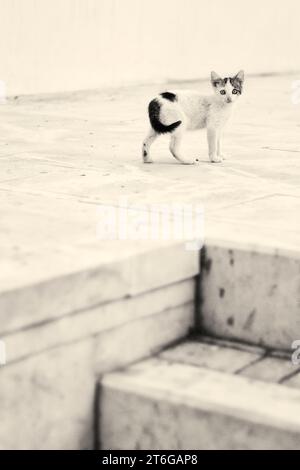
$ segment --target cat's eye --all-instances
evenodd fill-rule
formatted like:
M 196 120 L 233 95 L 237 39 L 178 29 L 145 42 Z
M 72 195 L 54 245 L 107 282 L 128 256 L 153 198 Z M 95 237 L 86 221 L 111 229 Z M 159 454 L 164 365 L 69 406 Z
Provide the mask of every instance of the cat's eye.
M 233 89 L 232 92 L 232 94 L 237 94 L 240 92 L 236 89 Z
M 226 93 L 226 91 L 225 90 L 222 90 L 221 89 L 220 94 L 225 95 Z

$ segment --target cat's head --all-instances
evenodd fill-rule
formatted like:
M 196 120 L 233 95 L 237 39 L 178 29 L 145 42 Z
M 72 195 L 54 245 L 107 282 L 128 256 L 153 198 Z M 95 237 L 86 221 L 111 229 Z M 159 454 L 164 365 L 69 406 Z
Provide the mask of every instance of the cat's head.
M 231 77 L 221 78 L 215 71 L 211 72 L 211 83 L 213 87 L 215 93 L 220 100 L 227 104 L 234 103 L 242 93 L 243 89 L 244 77 L 244 73 L 242 69 L 235 76 Z

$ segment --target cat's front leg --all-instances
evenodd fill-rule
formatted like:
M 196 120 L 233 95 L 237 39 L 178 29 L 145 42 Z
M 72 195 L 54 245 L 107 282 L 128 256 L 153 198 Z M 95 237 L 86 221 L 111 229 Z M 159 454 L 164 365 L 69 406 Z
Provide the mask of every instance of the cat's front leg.
M 218 155 L 218 142 L 219 134 L 218 129 L 211 127 L 210 126 L 207 130 L 207 137 L 208 143 L 209 157 L 211 162 L 214 163 L 218 163 L 222 162 L 222 158 Z
M 222 132 L 220 131 L 217 137 L 217 156 L 221 158 L 222 160 L 226 159 L 226 157 L 222 151 L 222 146 L 221 142 L 222 138 Z

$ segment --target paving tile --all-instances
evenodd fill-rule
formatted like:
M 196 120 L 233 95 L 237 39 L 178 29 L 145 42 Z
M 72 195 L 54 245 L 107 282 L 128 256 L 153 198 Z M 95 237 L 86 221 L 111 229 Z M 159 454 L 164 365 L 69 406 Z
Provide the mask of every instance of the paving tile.
M 189 341 L 165 351 L 159 356 L 169 361 L 188 364 L 200 367 L 205 367 L 211 369 L 234 373 L 235 372 L 256 360 L 261 356 L 251 352 L 239 350 L 228 347 L 222 347 L 217 345 L 207 344 L 193 341 Z
M 291 360 L 283 359 L 272 357 L 265 357 L 259 361 L 254 364 L 247 367 L 241 372 L 241 375 L 268 382 L 277 382 L 281 381 L 284 377 L 290 374 L 295 370 L 295 366 L 292 365 Z

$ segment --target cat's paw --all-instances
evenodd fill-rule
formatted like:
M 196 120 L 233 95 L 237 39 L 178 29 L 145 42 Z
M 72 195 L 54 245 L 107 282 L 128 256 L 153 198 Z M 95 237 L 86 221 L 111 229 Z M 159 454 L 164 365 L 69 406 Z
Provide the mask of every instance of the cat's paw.
M 221 163 L 223 161 L 221 156 L 213 156 L 215 157 L 211 157 L 210 160 L 212 163 Z
M 219 156 L 222 160 L 226 160 L 228 158 L 227 155 L 223 154 L 219 155 Z
M 186 165 L 193 165 L 195 164 L 195 160 L 191 160 L 181 159 L 179 160 L 181 164 Z

